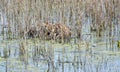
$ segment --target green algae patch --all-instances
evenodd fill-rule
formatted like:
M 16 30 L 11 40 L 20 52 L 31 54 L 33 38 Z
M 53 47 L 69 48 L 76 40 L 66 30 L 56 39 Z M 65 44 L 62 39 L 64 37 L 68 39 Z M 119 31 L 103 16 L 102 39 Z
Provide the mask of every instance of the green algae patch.
M 120 48 L 120 41 L 117 41 L 117 47 Z

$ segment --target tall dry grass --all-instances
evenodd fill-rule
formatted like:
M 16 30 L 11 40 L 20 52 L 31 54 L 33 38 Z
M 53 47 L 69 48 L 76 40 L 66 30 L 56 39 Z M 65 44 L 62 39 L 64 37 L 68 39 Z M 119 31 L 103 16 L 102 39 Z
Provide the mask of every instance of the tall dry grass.
M 91 25 L 91 31 L 96 31 L 97 35 L 97 36 L 101 36 L 103 31 L 107 31 L 107 34 L 110 35 L 115 35 L 110 31 L 113 31 L 115 29 L 115 25 L 118 25 L 120 9 L 120 5 L 119 7 L 120 1 L 118 0 L 73 0 L 75 1 L 69 0 L 62 1 L 60 0 L 47 0 L 49 1 L 43 0 L 29 0 L 31 1 L 25 0 L 10 0 L 12 1 L 5 0 L 1 0 L 0 5 L 0 12 L 4 15 L 6 16 L 7 30 L 8 34 L 13 36 L 11 37 L 14 37 L 19 36 L 21 31 L 24 30 L 24 31 L 28 31 L 30 27 L 36 27 L 38 23 L 39 24 L 46 22 L 55 23 L 61 23 L 65 24 L 70 27 L 73 32 L 73 36 L 80 38 L 81 37 L 81 33 L 82 25 L 86 24 L 86 20 L 88 19 L 92 19 L 91 20 L 89 24 Z M 3 29 L 3 33 L 5 32 L 4 29 L 5 22 L 2 23 Z M 7 36 L 10 37 L 12 36 Z M 2 18 L 2 15 L 1 16 Z
M 2 32 L 3 38 L 7 38 L 6 37 L 10 39 L 15 38 L 19 38 L 21 34 L 21 32 L 24 32 L 23 36 L 24 35 L 25 37 L 25 33 L 28 32 L 31 27 L 35 27 L 38 29 L 39 29 L 39 25 L 46 22 L 53 23 L 57 23 L 66 24 L 72 31 L 72 37 L 79 38 L 80 38 L 83 36 L 81 32 L 85 31 L 83 30 L 83 26 L 87 24 L 87 21 L 89 21 L 88 23 L 90 28 L 89 30 L 91 33 L 94 32 L 96 33 L 96 36 L 101 37 L 105 35 L 107 37 L 114 37 L 115 35 L 119 36 L 120 34 L 119 35 L 120 28 L 119 30 L 120 20 L 120 1 L 118 0 L 0 0 L 0 26 L 2 30 Z M 37 57 L 38 56 L 42 57 L 48 64 L 49 69 L 53 68 L 53 70 L 52 72 L 54 71 L 54 50 L 53 46 L 50 45 L 49 48 L 42 47 L 38 45 L 37 44 L 36 39 L 34 47 L 35 46 L 33 50 L 34 51 L 33 55 L 35 62 L 37 62 L 37 60 L 35 60 Z M 75 55 L 74 58 L 75 63 L 71 62 L 69 63 L 74 65 L 72 66 L 78 65 L 82 67 L 80 68 L 84 70 L 82 71 L 86 71 L 85 66 L 86 68 L 88 57 L 87 59 L 87 54 L 86 52 L 85 57 L 83 55 L 83 59 L 81 53 L 79 56 Z M 26 47 L 26 42 L 22 41 L 20 43 L 20 48 L 19 48 L 21 60 L 22 59 L 25 63 L 27 67 L 28 61 L 28 57 L 29 59 L 28 52 L 28 47 Z M 86 51 L 90 51 L 92 55 L 92 49 L 89 49 L 89 43 L 85 42 L 86 49 L 84 50 Z M 65 56 L 63 55 L 63 57 L 59 60 L 61 61 L 62 59 L 62 69 L 64 72 L 64 65 L 66 62 L 64 64 L 64 60 Z M 102 61 L 98 67 L 98 72 L 101 68 Z M 112 38 L 112 41 L 110 42 L 111 46 L 111 50 L 113 47 L 112 43 L 114 42 Z M 88 61 L 89 66 L 90 65 L 92 65 L 92 60 Z M 78 52 L 81 48 L 82 42 L 81 45 L 78 45 Z M 94 67 L 90 66 L 87 70 L 90 70 Z M 107 47 L 107 41 L 106 43 L 106 48 L 109 48 L 109 44 Z M 6 61 L 6 71 L 7 69 L 7 59 Z M 86 26 L 85 29 L 88 29 Z M 63 49 L 63 54 L 64 54 L 64 50 Z M 93 57 L 91 54 L 91 58 Z M 107 64 L 107 60 L 106 63 L 104 64 Z M 81 62 L 76 62 L 79 61 Z

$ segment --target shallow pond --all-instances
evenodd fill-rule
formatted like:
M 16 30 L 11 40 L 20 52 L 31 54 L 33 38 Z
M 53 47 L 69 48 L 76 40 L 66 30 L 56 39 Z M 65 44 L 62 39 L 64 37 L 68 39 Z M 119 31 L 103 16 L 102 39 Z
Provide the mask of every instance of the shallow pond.
M 1 0 L 0 2 L 0 72 L 120 72 L 120 48 L 117 47 L 117 41 L 120 40 L 120 13 L 119 0 L 112 0 L 114 1 L 106 0 L 92 0 L 94 1 L 86 0 L 47 0 L 18 0 L 14 1 L 6 0 Z M 59 43 L 52 40 L 48 41 L 44 40 L 41 40 L 37 38 L 31 39 L 27 39 L 15 38 L 19 35 L 19 31 L 33 26 L 37 26 L 36 22 L 41 23 L 43 23 L 47 21 L 51 23 L 61 23 L 65 24 L 69 27 L 70 27 L 73 32 L 73 37 L 69 43 Z M 92 24 L 95 25 L 96 31 L 98 28 L 98 31 L 96 32 L 91 32 L 91 28 Z M 73 38 L 77 36 L 77 31 L 82 35 L 80 39 Z M 103 24 L 102 31 L 99 31 L 99 24 Z M 97 35 L 97 32 L 99 32 L 101 37 L 97 37 L 99 33 Z M 5 39 L 7 38 L 12 38 L 10 39 Z
M 58 43 L 54 41 L 46 41 L 38 39 L 18 39 L 6 40 L 2 40 L 2 36 L 0 36 L 0 72 L 120 72 L 120 54 L 119 49 L 117 46 L 117 42 L 116 38 L 108 38 L 104 39 L 102 38 L 98 38 L 93 35 L 90 35 L 86 37 L 90 37 L 87 39 L 82 41 L 78 39 L 73 39 L 69 42 L 71 43 Z

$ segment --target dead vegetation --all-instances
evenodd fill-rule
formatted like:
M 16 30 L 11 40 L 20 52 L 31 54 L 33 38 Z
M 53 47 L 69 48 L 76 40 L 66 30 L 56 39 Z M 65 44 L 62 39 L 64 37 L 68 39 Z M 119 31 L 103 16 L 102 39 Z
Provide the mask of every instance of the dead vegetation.
M 35 37 L 42 39 L 49 40 L 53 40 L 57 41 L 62 42 L 62 41 L 69 42 L 71 38 L 71 31 L 66 25 L 58 23 L 54 24 L 51 24 L 47 22 L 45 23 L 44 23 L 40 25 L 39 24 L 38 30 L 36 27 L 32 27 L 29 29 L 27 30 L 29 31 L 23 32 L 25 31 L 21 32 L 22 36 L 22 37 L 31 38 L 37 38 Z
M 69 40 L 70 36 L 81 38 L 82 34 L 81 36 L 82 27 L 89 21 L 90 28 L 91 33 L 94 32 L 96 33 L 96 36 L 101 37 L 103 36 L 101 35 L 107 34 L 107 36 L 111 36 L 115 34 L 111 33 L 111 32 L 115 30 L 118 31 L 118 26 L 120 18 L 119 19 L 120 11 L 120 5 L 119 7 L 120 1 L 118 0 L 83 0 L 67 1 L 69 0 L 61 1 L 56 1 L 52 0 L 48 1 L 41 0 L 33 1 L 35 0 L 27 1 L 21 0 L 15 1 L 13 0 L 9 1 L 5 0 L 1 0 L 0 5 L 1 21 L 3 18 L 2 27 L 2 32 L 4 36 L 8 33 L 10 35 L 7 37 L 16 37 L 20 36 L 25 37 L 26 35 L 29 37 L 38 37 L 42 39 L 46 39 L 51 40 L 51 39 L 58 40 L 65 40 L 63 41 Z M 47 23 L 45 28 L 43 24 L 40 24 L 40 26 L 35 25 L 36 23 L 37 22 L 42 23 L 46 23 L 47 20 L 48 22 L 48 26 L 50 27 L 47 27 Z M 4 27 L 4 26 L 8 26 L 7 32 L 4 31 L 6 31 Z M 117 25 L 117 28 L 114 26 Z M 34 28 L 35 26 L 35 30 Z

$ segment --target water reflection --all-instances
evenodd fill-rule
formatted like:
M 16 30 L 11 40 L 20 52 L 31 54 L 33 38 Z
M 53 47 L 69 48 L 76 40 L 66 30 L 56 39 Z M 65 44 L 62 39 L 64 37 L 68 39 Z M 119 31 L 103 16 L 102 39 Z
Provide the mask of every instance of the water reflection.
M 79 41 L 75 43 L 71 42 L 73 41 L 72 39 L 70 43 L 66 44 L 55 43 L 54 41 L 44 41 L 37 39 L 31 39 L 25 40 L 21 39 L 17 40 L 8 40 L 1 42 L 0 51 L 0 67 L 2 72 L 6 71 L 20 71 L 25 72 L 23 71 L 31 72 L 35 72 L 33 71 L 40 72 L 79 72 L 101 72 L 115 72 L 120 71 L 119 67 L 120 67 L 119 62 L 120 64 L 119 57 L 119 51 L 116 45 L 117 45 L 115 39 L 113 38 L 108 38 L 105 40 L 101 39 L 103 38 L 98 38 L 94 36 L 94 34 L 88 36 L 91 36 L 91 42 L 89 38 L 83 41 Z

